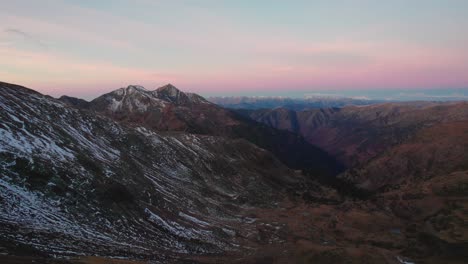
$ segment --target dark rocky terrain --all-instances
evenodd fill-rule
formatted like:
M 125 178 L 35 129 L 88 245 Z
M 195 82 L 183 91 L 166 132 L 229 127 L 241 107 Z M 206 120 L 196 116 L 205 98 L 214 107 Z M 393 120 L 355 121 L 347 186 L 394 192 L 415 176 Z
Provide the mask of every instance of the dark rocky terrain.
M 367 106 L 350 106 L 342 108 L 333 108 L 296 111 L 284 108 L 258 110 L 252 111 L 248 110 L 239 111 L 244 115 L 275 128 L 291 131 L 302 135 L 309 142 L 322 148 L 338 159 L 349 168 L 360 165 L 381 154 L 390 148 L 411 140 L 424 129 L 452 122 L 462 123 L 468 120 L 468 103 L 464 102 L 441 103 L 429 102 L 413 102 L 409 103 L 390 103 Z M 434 137 L 438 132 L 434 130 Z
M 68 97 L 58 100 L 17 85 L 0 82 L 0 263 L 361 263 L 464 263 L 468 256 L 468 188 L 466 104 L 412 103 L 314 110 L 301 112 L 279 109 L 237 113 L 215 105 L 196 95 L 183 93 L 170 85 L 151 91 L 135 85 L 120 89 L 88 102 Z M 310 143 L 318 145 L 345 163 L 349 169 L 337 176 L 343 186 L 324 185 L 314 179 L 336 179 L 333 169 L 323 173 L 322 169 L 337 165 L 331 157 Z M 367 195 L 359 195 L 342 189 L 369 191 Z M 301 133 L 309 142 L 298 136 L 294 132 Z M 261 125 L 244 115 L 265 123 Z M 280 131 L 270 126 L 290 131 Z M 301 163 L 291 163 L 300 158 Z
M 388 208 L 399 218 L 407 220 L 410 227 L 423 230 L 421 235 L 436 244 L 453 245 L 456 252 L 468 251 L 466 238 L 468 231 L 466 224 L 468 217 L 467 209 L 468 159 L 468 102 L 411 102 L 379 104 L 368 106 L 352 106 L 337 108 L 296 111 L 284 108 L 256 110 L 242 110 L 241 113 L 273 127 L 301 134 L 311 143 L 321 147 L 344 163 L 349 169 L 337 176 L 338 181 L 329 179 L 323 182 L 374 201 L 381 208 Z M 438 228 L 433 226 L 437 221 L 443 221 L 443 227 Z M 431 250 L 419 248 L 416 244 L 412 245 L 420 251 Z M 356 189 L 349 188 L 354 185 Z

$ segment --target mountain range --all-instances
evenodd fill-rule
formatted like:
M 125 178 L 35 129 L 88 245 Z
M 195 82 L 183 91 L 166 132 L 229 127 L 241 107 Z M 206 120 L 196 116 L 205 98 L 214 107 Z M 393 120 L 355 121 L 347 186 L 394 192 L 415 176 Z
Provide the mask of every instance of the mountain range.
M 321 149 L 307 142 L 304 138 L 297 134 L 282 130 L 278 130 L 254 121 L 232 110 L 221 107 L 204 99 L 199 95 L 182 92 L 172 85 L 168 84 L 153 91 L 149 91 L 142 87 L 133 85 L 110 92 L 86 103 L 79 99 L 61 96 L 60 100 L 74 107 L 101 114 L 132 127 L 144 127 L 153 131 L 175 131 L 193 134 L 221 136 L 231 138 L 242 138 L 254 144 L 271 152 L 286 165 L 294 169 L 312 169 L 331 176 L 345 169 L 340 162 Z
M 468 256 L 468 231 L 466 226 L 468 205 L 468 104 L 418 102 L 339 106 L 320 108 L 227 109 L 197 95 L 183 92 L 169 84 L 152 91 L 136 85 L 118 89 L 90 101 L 65 96 L 56 99 L 18 85 L 0 82 L 0 262 L 5 263 L 320 263 L 463 263 Z
M 437 103 L 431 102 L 413 102 L 411 103 L 390 103 L 367 106 L 350 106 L 339 108 L 318 109 L 298 111 L 282 108 L 267 110 L 245 111 L 243 113 L 258 121 L 279 129 L 286 130 L 300 134 L 309 142 L 325 150 L 344 164 L 350 169 L 342 176 L 358 183 L 360 187 L 373 190 L 389 185 L 399 184 L 403 180 L 409 180 L 412 176 L 429 177 L 445 171 L 468 170 L 468 157 L 466 153 L 468 110 L 468 102 Z
M 209 97 L 208 100 L 212 102 L 227 108 L 238 109 L 248 109 L 252 110 L 276 108 L 281 107 L 298 111 L 302 110 L 322 108 L 342 107 L 350 105 L 369 105 L 384 102 L 383 100 L 379 100 L 363 98 L 353 98 L 333 95 L 317 95 L 313 96 L 307 96 L 303 98 L 296 98 L 268 96 L 241 96 L 219 97 Z

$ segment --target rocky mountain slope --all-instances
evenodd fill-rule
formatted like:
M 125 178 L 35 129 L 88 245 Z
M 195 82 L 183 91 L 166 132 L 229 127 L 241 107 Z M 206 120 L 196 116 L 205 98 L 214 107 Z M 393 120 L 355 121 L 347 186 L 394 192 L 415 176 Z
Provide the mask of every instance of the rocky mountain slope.
M 202 97 L 195 94 L 185 93 L 169 84 L 153 91 L 147 90 L 140 86 L 128 86 L 103 95 L 89 102 L 87 109 L 106 116 L 130 126 L 142 126 L 154 131 L 181 131 L 189 133 L 220 136 L 237 139 L 243 138 L 271 152 L 284 163 L 291 168 L 298 169 L 307 169 L 328 175 L 334 175 L 342 171 L 343 166 L 332 157 L 319 148 L 312 145 L 296 134 L 291 132 L 278 130 L 256 122 L 237 113 L 209 102 Z M 63 102 L 82 108 L 82 102 L 75 100 L 79 105 L 68 99 Z
M 464 102 L 442 103 L 420 102 L 411 103 L 392 103 L 368 106 L 352 106 L 341 108 L 322 109 L 302 111 L 297 112 L 283 108 L 270 110 L 244 111 L 243 113 L 258 121 L 279 129 L 283 129 L 301 134 L 310 142 L 324 149 L 354 170 L 348 171 L 346 178 L 356 181 L 363 187 L 374 189 L 382 187 L 387 184 L 397 183 L 407 176 L 422 175 L 429 177 L 436 174 L 452 172 L 458 170 L 465 170 L 468 160 L 466 155 L 468 140 L 465 135 L 468 121 L 468 103 Z
M 438 103 L 420 102 L 386 104 L 369 106 L 311 110 L 296 112 L 285 108 L 242 112 L 256 120 L 277 128 L 301 133 L 306 139 L 332 153 L 349 166 L 348 170 L 338 176 L 344 182 L 373 193 L 365 204 L 378 207 L 377 211 L 391 212 L 405 225 L 400 231 L 406 238 L 405 255 L 415 256 L 445 252 L 445 257 L 433 263 L 445 263 L 450 259 L 450 255 L 466 258 L 468 229 L 465 224 L 468 219 L 468 191 L 466 187 L 468 183 L 468 103 L 464 102 Z M 350 220 L 353 216 L 345 215 L 345 219 Z M 351 231 L 344 231 L 344 236 L 348 235 Z
M 142 127 L 126 127 L 108 119 L 68 107 L 63 103 L 23 87 L 0 83 L 0 247 L 10 252 L 38 254 L 77 255 L 97 255 L 171 259 L 183 254 L 218 253 L 242 247 L 237 240 L 238 233 L 244 233 L 240 228 L 246 220 L 240 212 L 245 208 L 253 206 L 269 208 L 284 196 L 287 188 L 297 188 L 302 179 L 278 161 L 269 153 L 241 139 L 233 139 L 178 133 L 156 133 Z
M 300 263 L 465 263 L 467 249 L 468 171 L 465 166 L 466 122 L 458 120 L 464 111 L 448 111 L 446 106 L 410 106 L 414 109 L 429 109 L 432 122 L 419 123 L 395 114 L 388 118 L 390 132 L 398 124 L 423 124 L 395 145 L 356 168 L 357 174 L 345 174 L 347 179 L 377 191 L 367 199 L 344 196 L 286 167 L 269 152 L 241 138 L 195 134 L 144 127 L 142 122 L 122 120 L 100 111 L 70 106 L 77 100 L 60 101 L 20 86 L 0 82 L 0 263 Z M 160 109 L 160 103 L 169 106 L 174 111 L 205 103 L 201 98 L 183 95 L 172 89 L 156 96 L 146 97 L 148 91 L 135 87 L 127 87 L 120 92 L 127 95 L 118 101 L 133 109 L 139 109 L 135 100 L 128 100 L 129 92 L 148 102 L 146 106 Z M 395 180 L 392 173 L 415 173 L 407 180 Z M 384 135 L 394 135 L 380 127 Z M 376 115 L 370 109 L 369 118 Z M 437 116 L 438 111 L 446 114 Z
M 341 108 L 332 108 L 301 111 L 294 111 L 283 108 L 252 111 L 245 111 L 245 114 L 258 121 L 269 125 L 273 127 L 299 133 L 305 137 L 308 141 L 319 146 L 338 158 L 350 167 L 367 161 L 390 146 L 400 143 L 408 138 L 416 131 L 422 128 L 446 122 L 468 120 L 468 103 L 463 102 L 457 103 L 441 103 L 417 102 L 415 103 L 391 103 L 368 106 L 352 106 Z
M 401 143 L 390 147 L 383 152 L 378 154 L 367 162 L 348 171 L 340 176 L 356 184 L 361 188 L 375 191 L 381 188 L 412 184 L 419 181 L 423 182 L 430 179 L 435 176 L 447 174 L 458 171 L 463 171 L 468 170 L 468 120 L 464 121 L 445 122 L 422 128 L 414 133 Z

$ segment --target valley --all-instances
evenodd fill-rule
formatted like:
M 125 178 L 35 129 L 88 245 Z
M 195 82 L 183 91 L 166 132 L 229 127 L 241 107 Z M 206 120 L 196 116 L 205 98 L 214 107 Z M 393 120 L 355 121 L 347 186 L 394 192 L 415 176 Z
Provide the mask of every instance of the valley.
M 464 263 L 468 249 L 468 104 L 464 102 L 441 102 L 373 103 L 369 105 L 345 105 L 321 108 L 230 109 L 219 106 L 196 94 L 185 93 L 170 84 L 151 91 L 134 85 L 115 90 L 90 101 L 65 96 L 56 99 L 18 85 L 0 82 L 0 262 L 6 263 L 191 263 Z

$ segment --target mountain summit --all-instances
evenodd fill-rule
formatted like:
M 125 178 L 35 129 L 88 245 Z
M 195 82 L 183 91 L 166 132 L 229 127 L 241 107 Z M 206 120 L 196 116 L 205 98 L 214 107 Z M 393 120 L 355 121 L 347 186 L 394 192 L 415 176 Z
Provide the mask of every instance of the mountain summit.
M 182 93 L 184 93 L 180 91 L 180 90 L 170 83 L 156 89 L 157 92 L 161 94 L 166 94 L 172 96 L 176 96 Z
M 190 107 L 192 107 L 198 104 L 212 104 L 199 95 L 191 93 L 184 93 L 171 84 L 168 84 L 153 91 L 147 90 L 143 86 L 135 85 L 129 85 L 128 87 L 120 88 L 109 93 L 103 95 L 91 101 L 90 108 L 99 112 L 110 112 L 114 113 L 118 112 L 125 113 L 132 113 L 137 112 L 141 113 L 150 111 L 159 111 L 171 105 Z
M 105 115 L 117 121 L 133 127 L 144 127 L 156 131 L 182 131 L 197 134 L 220 136 L 230 138 L 243 138 L 272 153 L 285 164 L 291 168 L 298 169 L 311 169 L 333 175 L 342 170 L 342 166 L 336 160 L 320 149 L 308 143 L 301 137 L 287 131 L 280 131 L 247 118 L 229 109 L 224 108 L 208 101 L 203 97 L 193 93 L 185 93 L 170 83 L 153 91 L 147 90 L 140 86 L 133 85 L 110 92 L 92 100 L 89 104 L 89 110 Z M 66 101 L 70 105 L 70 100 Z
M 169 83 L 169 84 L 163 86 L 155 90 L 157 97 L 163 100 L 179 105 L 186 105 L 195 103 L 204 103 L 211 104 L 211 103 L 201 96 L 198 95 L 193 93 L 185 93 L 181 91 L 173 85 Z

